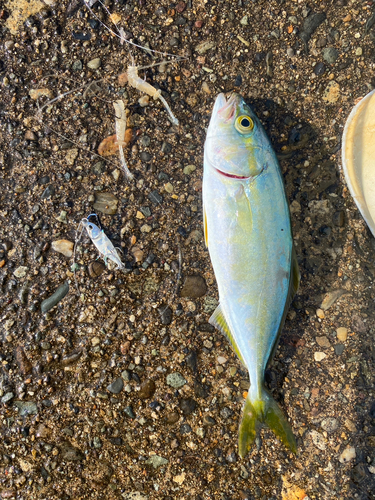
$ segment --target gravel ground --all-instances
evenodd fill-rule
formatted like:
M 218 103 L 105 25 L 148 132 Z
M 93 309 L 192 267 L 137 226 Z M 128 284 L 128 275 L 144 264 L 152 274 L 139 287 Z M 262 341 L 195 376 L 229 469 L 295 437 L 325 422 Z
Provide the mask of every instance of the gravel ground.
M 1 9 L 0 78 L 1 171 L 0 210 L 0 315 L 1 319 L 0 426 L 0 497 L 23 499 L 264 499 L 375 499 L 374 297 L 375 243 L 346 188 L 341 169 L 341 137 L 345 121 L 355 102 L 375 86 L 375 3 L 371 1 L 194 0 L 176 3 L 150 0 L 105 1 L 127 38 L 154 49 L 184 56 L 184 60 L 146 70 L 147 80 L 161 90 L 181 124 L 173 128 L 161 103 L 138 101 L 142 94 L 128 86 L 122 74 L 133 56 L 137 66 L 163 60 L 143 50 L 121 45 L 79 1 L 8 1 Z M 280 159 L 290 203 L 294 236 L 302 276 L 300 290 L 291 307 L 276 356 L 266 375 L 267 385 L 290 418 L 298 442 L 299 456 L 287 452 L 270 431 L 264 429 L 248 457 L 240 459 L 237 453 L 237 432 L 248 376 L 223 337 L 207 323 L 217 303 L 217 286 L 203 241 L 201 187 L 203 143 L 213 102 L 218 92 L 241 92 L 262 120 Z M 83 233 L 78 243 L 75 262 L 78 291 L 74 283 L 71 252 L 80 220 L 95 211 L 106 233 L 121 252 L 127 269 L 120 271 L 103 267 L 91 242 Z M 101 141 L 115 132 L 113 100 L 124 99 L 134 133 L 125 154 L 135 180 L 126 183 L 115 155 L 107 162 L 94 155 Z M 87 86 L 44 108 L 38 121 L 38 105 L 79 86 Z M 107 13 L 97 5 L 92 8 L 100 20 L 113 27 Z

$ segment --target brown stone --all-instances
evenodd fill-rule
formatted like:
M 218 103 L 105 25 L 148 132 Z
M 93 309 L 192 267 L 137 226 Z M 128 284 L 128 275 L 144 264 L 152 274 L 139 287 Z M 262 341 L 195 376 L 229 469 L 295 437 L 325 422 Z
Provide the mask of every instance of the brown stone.
M 105 462 L 95 461 L 95 462 L 86 466 L 82 476 L 91 484 L 91 486 L 95 489 L 99 490 L 105 488 L 108 484 L 113 473 L 113 470 L 109 463 Z
M 32 370 L 32 365 L 25 353 L 23 347 L 19 346 L 15 349 L 15 358 L 20 371 L 22 375 L 25 375 L 29 374 Z
M 112 193 L 104 192 L 95 193 L 95 201 L 93 207 L 95 210 L 105 214 L 111 215 L 115 214 L 117 210 L 118 200 Z
M 177 412 L 174 412 L 167 414 L 165 418 L 166 422 L 166 423 L 171 425 L 177 422 L 180 418 L 179 414 Z
M 182 1 L 180 1 L 176 6 L 176 10 L 177 12 L 182 13 L 186 8 L 186 3 Z
M 330 342 L 326 336 L 322 336 L 320 337 L 316 337 L 316 341 L 317 343 L 320 347 L 329 348 L 331 346 Z
M 138 396 L 142 399 L 147 399 L 152 397 L 155 392 L 156 388 L 155 382 L 153 380 L 147 379 L 141 385 L 139 393 L 138 391 Z
M 103 262 L 99 261 L 94 261 L 90 263 L 88 267 L 88 273 L 91 278 L 96 278 L 100 276 L 103 272 L 105 268 L 105 264 Z
M 198 275 L 194 275 L 192 276 L 187 276 L 182 287 L 181 286 L 180 295 L 181 297 L 190 298 L 197 298 L 203 296 L 207 291 L 207 286 L 204 278 Z

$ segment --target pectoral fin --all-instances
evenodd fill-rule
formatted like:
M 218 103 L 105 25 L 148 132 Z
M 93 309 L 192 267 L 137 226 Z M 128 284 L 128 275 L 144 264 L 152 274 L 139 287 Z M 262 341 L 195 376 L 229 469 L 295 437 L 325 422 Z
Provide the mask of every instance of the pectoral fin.
M 227 338 L 233 349 L 237 355 L 243 365 L 246 366 L 239 349 L 237 345 L 233 335 L 231 332 L 221 308 L 220 304 L 215 310 L 209 320 L 209 323 L 223 333 Z

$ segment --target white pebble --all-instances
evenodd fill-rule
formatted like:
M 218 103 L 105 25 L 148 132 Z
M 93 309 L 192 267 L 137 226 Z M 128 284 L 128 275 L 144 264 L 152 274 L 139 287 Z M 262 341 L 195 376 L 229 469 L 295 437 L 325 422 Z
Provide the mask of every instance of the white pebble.
M 141 107 L 145 107 L 149 105 L 149 96 L 147 95 L 140 97 L 138 101 L 138 102 Z
M 323 352 L 316 352 L 315 351 L 314 356 L 315 361 L 319 362 L 323 360 L 326 356 L 327 355 Z
M 340 463 L 346 463 L 356 458 L 356 451 L 354 447 L 348 446 L 341 454 L 339 458 Z
M 74 246 L 73 242 L 72 242 L 68 240 L 63 239 L 59 240 L 56 240 L 52 242 L 52 249 L 57 252 L 60 253 L 69 258 L 71 258 L 73 254 L 73 250 Z

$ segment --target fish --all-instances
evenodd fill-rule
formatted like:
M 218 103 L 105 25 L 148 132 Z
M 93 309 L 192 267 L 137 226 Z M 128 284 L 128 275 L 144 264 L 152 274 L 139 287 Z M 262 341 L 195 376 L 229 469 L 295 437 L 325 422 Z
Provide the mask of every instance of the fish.
M 263 423 L 270 428 L 284 445 L 293 452 L 297 453 L 297 445 L 290 424 L 279 406 L 265 386 L 264 376 L 267 366 L 273 357 L 289 306 L 299 286 L 300 276 L 292 235 L 289 208 L 282 175 L 274 150 L 257 116 L 240 95 L 233 93 L 227 100 L 224 94 L 219 94 L 215 102 L 207 132 L 204 150 L 204 163 L 202 187 L 204 236 L 213 268 L 219 292 L 219 304 L 209 320 L 212 325 L 225 334 L 238 357 L 249 373 L 250 385 L 244 404 L 238 439 L 239 456 L 244 457 L 249 451 Z

